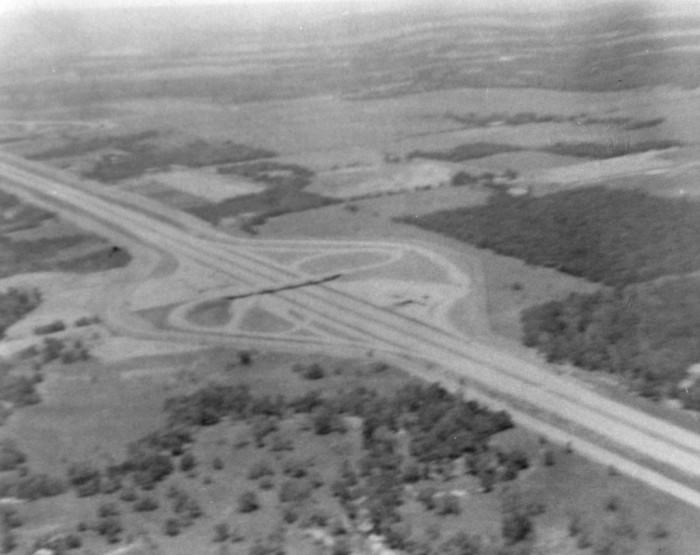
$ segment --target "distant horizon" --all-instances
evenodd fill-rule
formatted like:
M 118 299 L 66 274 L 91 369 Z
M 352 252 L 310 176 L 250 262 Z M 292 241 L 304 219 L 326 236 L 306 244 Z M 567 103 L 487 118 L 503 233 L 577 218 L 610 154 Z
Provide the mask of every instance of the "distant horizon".
M 440 0 L 436 2 L 428 0 L 0 0 L 0 13 L 25 13 L 35 11 L 75 10 L 128 9 L 167 7 L 187 8 L 225 6 L 244 6 L 251 9 L 257 5 L 266 7 L 278 5 L 292 6 L 296 4 L 327 6 L 354 6 L 381 11 L 406 7 L 437 6 L 452 6 L 467 10 L 472 8 L 476 11 L 497 11 L 508 9 L 523 8 L 527 10 L 547 10 L 584 8 L 588 6 L 622 3 L 634 3 L 647 4 L 664 7 L 700 8 L 694 0 L 674 0 L 669 2 L 642 0 L 635 2 L 612 0 L 468 0 Z

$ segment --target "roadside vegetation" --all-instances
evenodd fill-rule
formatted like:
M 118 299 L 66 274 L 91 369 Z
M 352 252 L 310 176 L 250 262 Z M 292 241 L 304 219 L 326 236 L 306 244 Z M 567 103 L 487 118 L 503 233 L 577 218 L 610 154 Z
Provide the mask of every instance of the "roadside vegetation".
M 0 338 L 4 337 L 6 330 L 36 308 L 41 304 L 41 296 L 38 290 L 35 289 L 27 290 L 12 288 L 0 294 Z
M 576 293 L 524 309 L 521 314 L 522 338 L 525 345 L 536 348 L 552 362 L 568 362 L 585 369 L 616 375 L 636 393 L 653 399 L 679 398 L 686 408 L 700 409 L 700 384 L 686 373 L 700 358 L 700 279 L 688 275 L 700 269 L 700 204 L 683 200 L 659 198 L 637 191 L 593 187 L 551 194 L 543 197 L 513 197 L 497 191 L 486 205 L 445 211 L 403 221 L 445 234 L 504 255 L 519 258 L 530 264 L 548 267 L 604 285 L 598 292 Z
M 700 409 L 700 384 L 693 380 L 683 385 L 689 367 L 700 359 L 700 280 L 696 278 L 684 278 L 615 289 L 606 289 L 593 294 L 573 294 L 562 300 L 548 302 L 522 311 L 523 343 L 541 351 L 552 362 L 570 362 L 582 368 L 619 375 L 639 394 L 655 399 L 678 396 L 687 408 Z

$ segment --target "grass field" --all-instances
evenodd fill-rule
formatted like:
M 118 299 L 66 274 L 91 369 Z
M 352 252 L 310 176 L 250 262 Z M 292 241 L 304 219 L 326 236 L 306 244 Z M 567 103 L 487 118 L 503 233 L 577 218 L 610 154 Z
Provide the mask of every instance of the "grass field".
M 305 260 L 299 265 L 299 269 L 304 272 L 314 274 L 330 274 L 335 272 L 351 270 L 359 270 L 366 266 L 375 266 L 387 261 L 388 257 L 386 253 L 369 250 L 365 251 L 358 250 L 354 252 L 346 253 L 330 254 L 312 258 Z
M 188 311 L 186 315 L 187 320 L 199 326 L 216 327 L 225 326 L 231 319 L 230 306 L 230 302 L 222 299 L 215 299 L 217 300 L 204 302 L 197 305 Z

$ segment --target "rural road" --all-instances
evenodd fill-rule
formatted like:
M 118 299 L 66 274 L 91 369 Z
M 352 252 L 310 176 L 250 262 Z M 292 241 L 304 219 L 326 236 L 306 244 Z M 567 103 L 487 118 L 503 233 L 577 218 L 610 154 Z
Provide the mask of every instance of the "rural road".
M 507 408 L 518 422 L 558 441 L 571 441 L 578 451 L 634 476 L 700 509 L 700 491 L 689 486 L 690 481 L 700 484 L 700 435 L 595 393 L 582 384 L 475 339 L 465 337 L 382 308 L 344 292 L 330 282 L 309 287 L 280 290 L 275 296 L 301 313 L 327 334 L 325 338 L 256 338 L 253 334 L 218 337 L 226 341 L 244 340 L 280 348 L 345 349 L 363 352 L 371 350 L 426 378 L 455 384 L 463 380 L 479 397 Z M 0 181 L 3 188 L 37 204 L 67 215 L 77 223 L 113 231 L 178 260 L 201 267 L 205 271 L 222 273 L 235 282 L 253 288 L 272 287 L 299 282 L 304 276 L 259 254 L 264 247 L 321 249 L 325 247 L 342 248 L 342 241 L 291 241 L 231 238 L 199 223 L 195 230 L 164 206 L 158 213 L 117 196 L 106 187 L 79 181 L 57 171 L 3 153 L 0 157 Z M 128 289 L 123 290 L 124 298 L 115 298 L 108 314 L 111 324 L 130 334 L 166 339 L 201 340 L 207 331 L 157 330 L 140 327 L 135 316 L 128 312 Z M 689 478 L 685 484 L 673 475 Z M 374 244 L 348 241 L 349 245 Z

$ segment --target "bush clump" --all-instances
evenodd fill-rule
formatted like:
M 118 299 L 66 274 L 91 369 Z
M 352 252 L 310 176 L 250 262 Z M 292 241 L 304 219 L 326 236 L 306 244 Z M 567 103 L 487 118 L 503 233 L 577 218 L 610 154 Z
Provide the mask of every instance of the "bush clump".
M 237 503 L 238 505 L 238 511 L 242 513 L 248 513 L 253 512 L 259 509 L 260 503 L 257 495 L 254 491 L 250 490 L 246 490 L 239 495 Z

